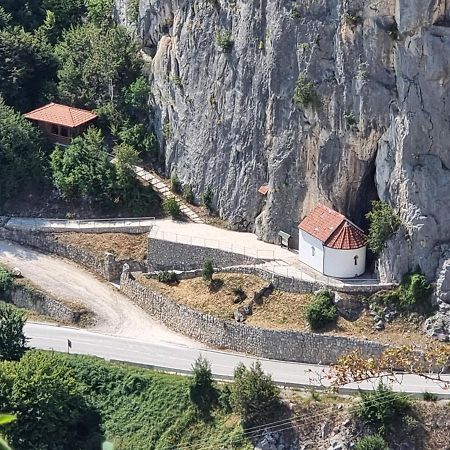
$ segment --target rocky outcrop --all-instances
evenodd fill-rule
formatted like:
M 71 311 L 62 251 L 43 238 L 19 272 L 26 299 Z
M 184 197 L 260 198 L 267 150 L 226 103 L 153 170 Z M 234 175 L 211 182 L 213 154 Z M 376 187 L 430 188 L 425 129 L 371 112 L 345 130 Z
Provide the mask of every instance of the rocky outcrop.
M 263 240 L 274 241 L 280 228 L 296 236 L 297 222 L 319 201 L 334 207 L 364 226 L 364 215 L 371 199 L 380 198 L 390 203 L 401 216 L 407 233 L 396 236 L 388 246 L 380 261 L 380 274 L 385 281 L 398 280 L 409 269 L 418 266 L 432 279 L 445 244 L 450 241 L 450 169 L 448 102 L 450 66 L 449 0 L 294 0 L 141 0 L 138 31 L 151 61 L 152 100 L 155 124 L 167 175 L 175 169 L 182 182 L 191 184 L 198 198 L 208 185 L 214 190 L 214 207 L 234 228 L 255 231 Z M 294 92 L 297 80 L 302 72 L 312 84 L 315 102 L 305 106 L 294 104 Z M 256 192 L 263 183 L 268 183 L 269 191 L 265 198 Z M 216 41 L 219 32 L 227 45 Z

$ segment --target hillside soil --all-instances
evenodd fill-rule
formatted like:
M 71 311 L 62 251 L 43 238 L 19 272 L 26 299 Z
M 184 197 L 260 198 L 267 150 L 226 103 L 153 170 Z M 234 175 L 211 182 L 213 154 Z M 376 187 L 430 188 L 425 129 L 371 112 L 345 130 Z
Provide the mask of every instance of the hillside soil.
M 216 273 L 211 287 L 201 278 L 182 280 L 177 284 L 169 285 L 141 276 L 139 281 L 151 288 L 168 296 L 178 302 L 206 313 L 225 319 L 234 320 L 234 312 L 238 307 L 249 303 L 255 293 L 268 284 L 265 280 L 249 275 L 230 273 Z M 311 294 L 292 293 L 276 290 L 269 297 L 265 297 L 261 305 L 253 304 L 253 314 L 246 319 L 247 324 L 264 328 L 285 330 L 308 331 L 309 327 L 305 319 L 305 309 L 312 299 Z M 425 346 L 435 342 L 421 333 L 420 323 L 410 321 L 405 318 L 399 318 L 387 324 L 384 331 L 378 332 L 373 329 L 374 320 L 365 310 L 356 321 L 348 321 L 340 316 L 334 328 L 326 329 L 324 333 L 340 336 L 345 336 L 376 341 L 387 344 L 408 345 L 412 343 L 419 346 Z M 247 297 L 240 305 L 233 302 L 235 296 L 233 289 L 237 288 L 242 288 Z
M 148 237 L 147 233 L 139 234 L 113 233 L 85 233 L 72 232 L 68 233 L 54 233 L 53 237 L 57 240 L 63 243 L 70 244 L 88 251 L 98 256 L 104 256 L 104 252 L 111 252 L 115 254 L 118 259 L 131 259 L 139 261 L 145 260 L 147 256 Z

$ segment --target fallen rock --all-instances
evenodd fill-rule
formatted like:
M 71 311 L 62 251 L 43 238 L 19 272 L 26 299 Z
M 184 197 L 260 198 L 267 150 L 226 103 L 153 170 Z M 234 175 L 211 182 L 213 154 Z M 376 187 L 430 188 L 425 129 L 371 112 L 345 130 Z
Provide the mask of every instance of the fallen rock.
M 383 331 L 385 329 L 385 325 L 384 321 L 380 320 L 374 325 L 374 330 L 379 331 Z
M 426 320 L 423 326 L 423 330 L 425 334 L 438 340 L 442 342 L 450 342 L 450 316 L 440 311 L 439 310 L 436 314 Z
M 244 322 L 245 320 L 245 315 L 239 310 L 241 309 L 238 309 L 234 311 L 234 318 L 236 321 L 237 322 Z

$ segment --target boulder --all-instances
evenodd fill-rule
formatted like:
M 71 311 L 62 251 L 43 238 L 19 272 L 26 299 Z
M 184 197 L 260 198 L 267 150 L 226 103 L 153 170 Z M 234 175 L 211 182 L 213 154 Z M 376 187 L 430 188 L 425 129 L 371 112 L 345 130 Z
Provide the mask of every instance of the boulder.
M 334 302 L 337 308 L 340 315 L 345 319 L 350 321 L 354 321 L 358 319 L 364 308 L 364 304 L 359 296 L 341 293 L 334 293 Z

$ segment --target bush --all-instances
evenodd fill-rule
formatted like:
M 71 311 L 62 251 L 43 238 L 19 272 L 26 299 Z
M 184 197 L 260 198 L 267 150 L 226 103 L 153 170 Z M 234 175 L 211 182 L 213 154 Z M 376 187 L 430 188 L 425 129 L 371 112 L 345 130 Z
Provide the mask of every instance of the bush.
M 190 398 L 201 414 L 202 415 L 208 417 L 212 408 L 217 404 L 218 394 L 213 382 L 211 370 L 209 362 L 201 356 L 199 356 L 192 366 L 193 376 L 190 386 Z
M 210 282 L 212 281 L 214 270 L 212 262 L 208 260 L 209 261 L 205 261 L 204 266 L 203 264 L 202 276 L 205 281 Z
M 385 243 L 399 228 L 401 224 L 400 218 L 397 216 L 387 203 L 380 201 L 372 201 L 372 210 L 365 216 L 369 221 L 369 248 L 376 254 L 380 253 Z
M 428 392 L 424 392 L 423 395 L 423 400 L 426 401 L 431 402 L 435 402 L 439 399 L 438 398 L 437 394 L 432 393 Z
M 242 363 L 235 369 L 234 376 L 235 382 L 232 391 L 232 404 L 233 408 L 241 417 L 245 427 L 260 425 L 271 420 L 276 410 L 280 405 L 279 394 L 279 389 L 274 383 L 270 375 L 263 373 L 260 362 L 256 362 L 248 370 Z
M 216 33 L 215 39 L 216 37 L 216 44 L 225 51 L 230 51 L 233 46 L 234 42 L 231 38 L 231 32 L 227 30 L 221 30 Z
M 315 294 L 314 298 L 310 304 L 306 306 L 305 315 L 306 319 L 313 330 L 318 330 L 330 324 L 335 323 L 338 317 L 338 312 L 330 293 L 326 291 Z
M 182 185 L 176 173 L 176 171 L 173 171 L 173 172 L 170 179 L 170 185 L 172 192 L 179 194 L 180 193 L 182 189 Z
M 158 281 L 164 283 L 168 284 L 172 283 L 176 283 L 178 282 L 178 278 L 176 273 L 171 271 L 163 271 L 158 274 Z
M 302 105 L 300 106 L 306 107 L 314 103 L 317 97 L 314 88 L 314 83 L 308 79 L 305 73 L 301 73 L 298 78 L 295 88 L 294 95 L 294 102 L 298 105 Z
M 202 195 L 202 202 L 205 207 L 210 211 L 212 210 L 213 192 L 210 186 L 208 186 L 205 190 Z
M 432 289 L 425 276 L 419 272 L 415 272 L 406 275 L 399 290 L 399 299 L 402 309 L 422 308 L 427 306 L 426 303 L 430 297 Z
M 163 204 L 163 208 L 165 212 L 171 216 L 172 218 L 176 218 L 180 215 L 181 211 L 180 207 L 176 199 L 172 197 L 173 198 L 168 198 L 164 200 Z
M 396 421 L 401 421 L 406 414 L 410 407 L 410 400 L 403 394 L 394 392 L 388 387 L 380 383 L 375 391 L 366 393 L 360 392 L 361 400 L 354 412 L 356 416 L 362 419 L 370 425 L 375 427 L 381 433 L 385 433 L 387 428 Z
M 6 291 L 14 285 L 14 278 L 8 270 L 2 267 L 0 267 L 0 294 L 5 292 Z
M 354 450 L 388 450 L 388 446 L 385 440 L 379 435 L 369 435 L 371 436 L 366 436 L 359 439 L 356 443 Z
M 27 340 L 23 332 L 25 321 L 23 314 L 19 312 L 16 308 L 8 304 L 0 302 L 0 360 L 18 360 L 22 357 L 26 350 L 26 342 Z
M 232 391 L 229 385 L 226 385 L 221 389 L 218 400 L 218 405 L 222 412 L 228 414 L 232 412 L 231 397 L 232 399 Z
M 195 197 L 192 188 L 190 184 L 186 184 L 183 188 L 183 197 L 188 203 L 193 204 L 194 204 L 195 200 Z

